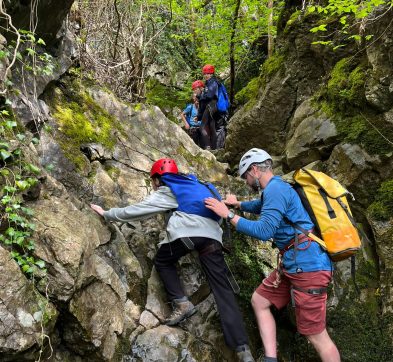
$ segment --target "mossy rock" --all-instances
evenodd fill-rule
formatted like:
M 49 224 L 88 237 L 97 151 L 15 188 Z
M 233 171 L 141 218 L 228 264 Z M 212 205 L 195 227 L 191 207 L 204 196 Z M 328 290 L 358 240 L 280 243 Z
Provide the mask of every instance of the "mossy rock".
M 388 180 L 383 182 L 377 192 L 375 196 L 375 200 L 369 207 L 367 211 L 369 212 L 371 216 L 379 220 L 388 220 L 393 217 L 393 180 Z
M 327 85 L 326 94 L 326 98 L 331 102 L 335 104 L 335 108 L 343 112 L 348 111 L 348 106 L 352 106 L 361 108 L 364 107 L 366 102 L 364 89 L 365 87 L 365 82 L 367 74 L 367 67 L 363 64 L 358 65 L 350 58 L 343 58 L 336 64 L 331 73 L 331 75 Z
M 77 169 L 82 169 L 85 162 L 85 156 L 80 152 L 80 148 L 83 144 L 90 143 L 98 143 L 109 149 L 113 149 L 116 143 L 116 132 L 124 133 L 123 128 L 119 121 L 96 103 L 87 91 L 87 88 L 81 80 L 69 76 L 64 79 L 61 87 L 53 89 L 47 101 L 52 109 L 53 117 L 58 125 L 58 132 L 53 132 L 54 136 L 59 143 L 66 157 L 76 165 Z
M 351 58 L 342 58 L 334 67 L 327 83 L 314 98 L 313 106 L 322 110 L 335 124 L 341 140 L 349 143 L 358 144 L 366 150 L 369 154 L 386 155 L 393 152 L 393 147 L 386 139 L 393 139 L 393 125 L 386 121 L 371 108 L 369 106 L 365 97 L 365 82 L 367 75 L 367 66 L 363 62 L 354 60 Z
M 285 57 L 283 54 L 276 53 L 265 61 L 262 65 L 260 75 L 250 80 L 250 82 L 235 95 L 235 101 L 240 105 L 245 105 L 244 110 L 247 111 L 251 110 L 255 105 L 257 101 L 258 97 L 259 90 L 265 87 L 267 83 L 269 78 L 281 70 L 284 63 Z
M 254 100 L 257 98 L 258 94 L 261 84 L 261 80 L 259 76 L 250 80 L 248 84 L 238 92 L 237 92 L 235 96 L 235 100 L 239 105 L 243 105 L 250 101 L 250 100 Z

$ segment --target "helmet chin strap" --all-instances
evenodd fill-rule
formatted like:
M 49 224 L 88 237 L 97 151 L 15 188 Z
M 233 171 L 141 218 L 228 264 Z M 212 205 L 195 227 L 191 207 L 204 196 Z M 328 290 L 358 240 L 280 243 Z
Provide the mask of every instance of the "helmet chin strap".
M 261 185 L 259 179 L 260 178 L 255 178 L 255 184 L 259 191 L 260 188 L 261 190 Z
M 261 186 L 258 178 L 255 177 L 253 182 L 251 186 L 251 187 L 255 192 L 259 192 L 259 191 L 261 188 Z
M 254 172 L 254 175 L 251 175 L 254 179 L 252 184 L 251 187 L 255 192 L 259 192 L 260 188 L 261 190 L 261 185 L 259 179 L 255 174 Z

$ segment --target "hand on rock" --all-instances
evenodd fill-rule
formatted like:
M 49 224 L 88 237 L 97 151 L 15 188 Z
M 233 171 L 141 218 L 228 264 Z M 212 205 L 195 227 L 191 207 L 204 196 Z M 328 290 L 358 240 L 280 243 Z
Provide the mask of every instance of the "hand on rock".
M 103 216 L 104 210 L 103 208 L 98 205 L 92 204 L 90 204 L 90 206 L 95 212 L 101 216 Z

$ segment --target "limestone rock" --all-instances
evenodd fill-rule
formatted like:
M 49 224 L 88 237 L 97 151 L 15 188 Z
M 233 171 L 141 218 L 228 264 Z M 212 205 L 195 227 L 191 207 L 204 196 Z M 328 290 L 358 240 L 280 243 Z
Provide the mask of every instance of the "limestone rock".
M 184 361 L 188 362 L 207 361 L 215 362 L 228 360 L 222 359 L 221 356 L 214 353 L 215 351 L 212 346 L 196 339 L 188 333 L 178 328 L 173 328 L 166 326 L 161 326 L 149 330 L 138 336 L 132 348 L 132 354 L 131 358 L 148 362 Z
M 96 280 L 74 295 L 70 302 L 69 312 L 74 316 L 73 323 L 67 323 L 64 327 L 64 338 L 67 345 L 71 350 L 83 355 L 87 352 L 98 354 L 102 360 L 106 360 L 110 361 L 113 357 L 118 341 L 118 335 L 122 335 L 125 319 L 124 310 L 124 306 L 118 294 L 108 285 Z
M 147 297 L 145 309 L 151 312 L 155 316 L 162 322 L 164 321 L 166 317 L 170 314 L 172 310 L 167 301 L 167 297 L 164 288 L 157 272 L 154 268 L 148 281 L 147 293 Z
M 160 322 L 153 314 L 147 311 L 143 311 L 140 317 L 139 323 L 144 327 L 147 329 L 151 329 L 157 326 Z
M 46 262 L 48 269 L 49 290 L 51 295 L 55 295 L 58 300 L 68 300 L 72 295 L 75 290 L 75 283 L 80 271 L 80 265 L 84 258 L 90 256 L 93 252 L 94 248 L 100 245 L 102 239 L 109 240 L 109 232 L 100 224 L 92 222 L 94 219 L 87 216 L 76 208 L 69 200 L 54 198 L 50 200 L 41 200 L 34 204 L 37 239 L 36 252 L 37 256 Z
M 335 125 L 322 113 L 318 114 L 314 114 L 305 118 L 296 129 L 293 136 L 289 141 L 285 150 L 288 166 L 292 169 L 297 169 L 307 164 L 320 159 L 326 157 L 337 142 L 337 133 Z
M 42 333 L 49 334 L 52 332 L 58 313 L 53 305 L 35 290 L 33 283 L 27 280 L 16 263 L 11 257 L 9 252 L 0 246 L 0 351 L 0 355 L 22 355 L 24 351 L 31 349 L 38 349 L 41 342 L 41 337 Z
M 373 23 L 369 29 L 370 34 L 379 34 L 370 45 L 366 47 L 366 52 L 368 60 L 371 66 L 371 69 L 366 80 L 366 86 L 365 93 L 367 101 L 380 112 L 385 112 L 392 108 L 393 104 L 393 73 L 392 68 L 393 46 L 393 32 L 389 25 L 391 20 L 390 16 L 384 16 L 385 9 L 382 7 L 375 9 L 374 13 L 369 15 L 381 18 L 377 23 Z
M 344 143 L 336 146 L 327 162 L 327 173 L 331 176 L 335 178 L 346 187 L 350 189 L 359 203 L 366 205 L 371 202 L 371 196 L 368 192 L 369 189 L 379 184 L 381 179 L 385 178 L 384 171 L 385 167 L 381 167 L 381 159 L 377 156 L 371 156 L 358 145 Z

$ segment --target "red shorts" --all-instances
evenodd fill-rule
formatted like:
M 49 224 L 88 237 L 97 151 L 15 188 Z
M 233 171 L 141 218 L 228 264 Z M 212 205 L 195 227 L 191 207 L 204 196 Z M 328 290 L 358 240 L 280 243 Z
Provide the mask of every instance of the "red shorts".
M 277 309 L 281 309 L 289 303 L 291 299 L 291 286 L 302 289 L 314 289 L 325 288 L 330 284 L 332 273 L 329 271 L 305 272 L 297 274 L 289 274 L 285 272 L 281 277 L 281 281 L 277 288 L 272 285 L 276 278 L 277 270 L 274 270 L 259 286 L 256 290 L 257 293 L 271 302 Z M 299 332 L 304 335 L 312 335 L 321 333 L 326 327 L 326 307 L 327 293 L 317 294 L 312 294 L 294 289 L 292 289 L 295 306 L 295 311 L 297 328 Z

